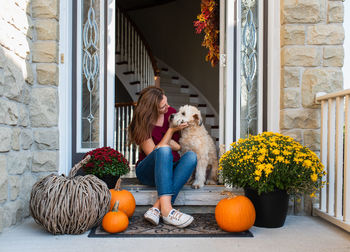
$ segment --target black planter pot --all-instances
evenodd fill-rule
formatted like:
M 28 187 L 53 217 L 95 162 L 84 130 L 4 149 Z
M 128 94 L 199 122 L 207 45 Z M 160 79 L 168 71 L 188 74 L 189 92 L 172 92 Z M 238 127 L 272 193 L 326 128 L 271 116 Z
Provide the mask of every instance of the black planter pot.
M 288 209 L 289 195 L 283 190 L 276 190 L 272 192 L 266 193 L 261 193 L 259 196 L 257 192 L 258 191 L 247 188 L 244 188 L 245 196 L 249 198 L 252 202 L 255 208 L 256 212 L 256 219 L 254 225 L 258 227 L 275 228 L 281 227 L 284 225 L 287 214 Z
M 115 176 L 107 175 L 101 178 L 100 179 L 106 183 L 108 188 L 110 189 L 115 188 L 115 185 L 117 181 L 119 178 L 119 176 Z M 75 176 L 83 176 L 88 175 L 82 168 L 78 170 Z
M 110 189 L 115 188 L 116 183 L 119 178 L 119 176 L 105 175 L 107 176 L 102 177 L 101 180 L 102 180 L 106 183 L 108 188 Z

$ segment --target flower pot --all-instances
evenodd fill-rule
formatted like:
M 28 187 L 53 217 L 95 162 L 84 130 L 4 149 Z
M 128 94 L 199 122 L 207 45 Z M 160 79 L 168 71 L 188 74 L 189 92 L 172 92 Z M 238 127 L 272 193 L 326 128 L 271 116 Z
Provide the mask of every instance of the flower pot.
M 110 189 L 115 188 L 116 183 L 120 176 L 117 176 L 107 175 L 103 177 L 100 179 L 106 183 L 108 188 Z
M 289 196 L 285 190 L 276 190 L 272 192 L 266 193 L 262 193 L 258 195 L 257 191 L 249 188 L 244 188 L 245 196 L 249 198 L 252 202 L 255 208 L 256 212 L 256 219 L 254 225 L 258 227 L 275 228 L 281 227 L 284 225 L 288 210 Z
M 114 188 L 116 183 L 120 176 L 105 175 L 104 177 L 100 178 L 98 179 L 100 179 L 106 183 L 108 188 L 110 189 Z M 76 176 L 83 176 L 88 175 L 84 170 L 83 168 L 80 168 L 76 173 L 75 177 Z

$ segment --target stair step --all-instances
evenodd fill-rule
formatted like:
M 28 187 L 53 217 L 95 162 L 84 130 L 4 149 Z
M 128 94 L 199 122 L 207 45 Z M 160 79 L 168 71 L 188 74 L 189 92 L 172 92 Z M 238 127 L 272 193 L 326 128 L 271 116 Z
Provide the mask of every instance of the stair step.
M 197 94 L 190 94 L 190 97 L 199 97 L 199 95 Z
M 129 63 L 126 61 L 121 61 L 116 63 L 118 65 L 124 65 Z
M 161 84 L 160 86 L 165 92 L 167 96 L 172 93 L 181 94 L 181 90 L 178 86 L 172 85 L 173 86 L 167 85 L 163 85 Z
M 207 104 L 198 104 L 198 107 L 207 107 Z
M 132 85 L 140 84 L 140 81 L 133 81 L 128 84 Z
M 168 68 L 161 68 L 161 71 L 166 72 L 168 72 Z
M 192 189 L 190 185 L 185 185 L 178 195 L 174 205 L 186 205 L 211 206 L 209 205 L 215 206 L 219 201 L 227 196 L 221 194 L 221 192 L 225 190 L 229 190 L 242 196 L 244 193 L 242 189 L 231 189 L 227 188 L 223 185 L 206 185 L 200 189 Z M 131 192 L 135 198 L 136 202 L 136 205 L 153 205 L 158 197 L 155 187 L 146 186 L 134 183 L 127 182 L 134 179 L 124 179 L 122 184 L 122 188 Z M 135 177 L 134 181 L 137 180 Z
M 125 75 L 128 75 L 136 73 L 133 71 L 127 71 L 122 73 Z

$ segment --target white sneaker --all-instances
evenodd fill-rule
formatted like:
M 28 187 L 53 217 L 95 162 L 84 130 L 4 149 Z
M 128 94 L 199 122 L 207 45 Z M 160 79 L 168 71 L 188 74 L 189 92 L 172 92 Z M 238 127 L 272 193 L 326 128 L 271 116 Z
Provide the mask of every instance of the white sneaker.
M 150 222 L 155 225 L 158 225 L 159 223 L 160 214 L 160 210 L 154 207 L 153 207 L 149 209 L 148 209 L 146 213 L 144 214 L 144 218 Z
M 186 227 L 191 224 L 194 219 L 191 215 L 186 214 L 174 209 L 172 209 L 169 213 L 167 217 L 163 216 L 162 217 L 164 223 L 176 226 L 177 227 L 182 228 Z

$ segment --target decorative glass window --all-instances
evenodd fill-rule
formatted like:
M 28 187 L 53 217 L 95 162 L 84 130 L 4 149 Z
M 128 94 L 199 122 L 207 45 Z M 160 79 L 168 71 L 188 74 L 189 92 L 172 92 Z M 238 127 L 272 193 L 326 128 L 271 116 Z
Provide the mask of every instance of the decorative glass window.
M 103 117 L 103 44 L 104 39 L 102 34 L 103 28 L 103 10 L 101 0 L 80 0 L 78 4 L 78 10 L 82 10 L 78 15 L 78 32 L 77 36 L 78 64 L 77 69 L 78 73 L 77 92 L 77 151 L 83 152 L 101 146 L 102 141 Z
M 258 117 L 259 107 L 259 78 L 258 74 L 259 64 L 259 45 L 258 47 L 259 39 L 259 0 L 241 0 L 240 16 L 241 20 L 240 35 L 241 36 L 240 43 L 240 85 L 240 137 L 246 137 L 252 134 L 258 134 L 259 128 L 258 124 L 259 122 Z

